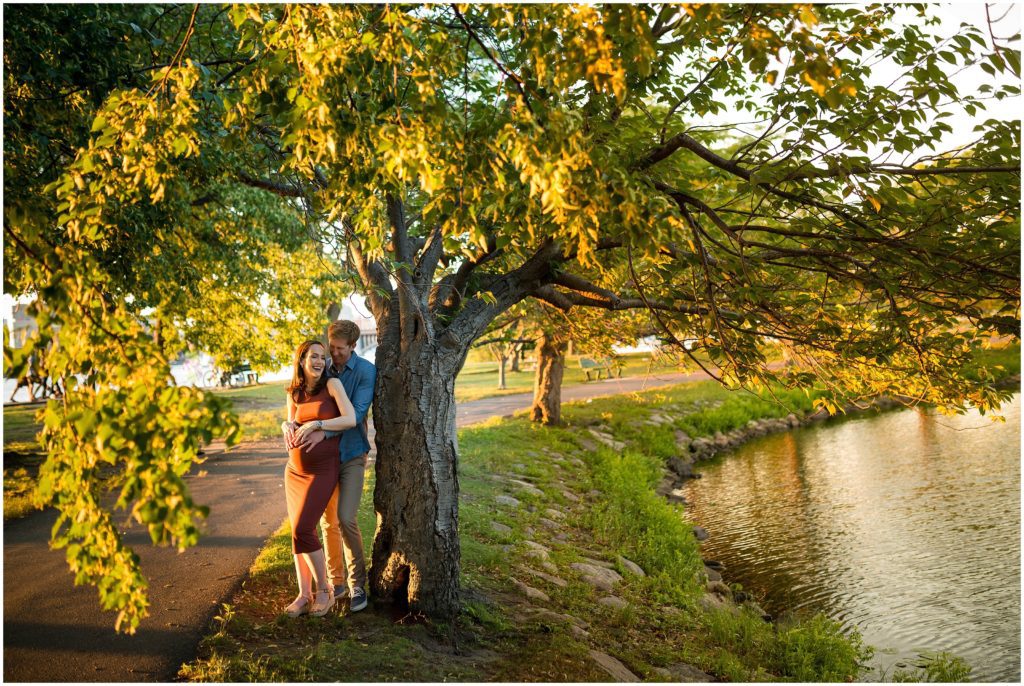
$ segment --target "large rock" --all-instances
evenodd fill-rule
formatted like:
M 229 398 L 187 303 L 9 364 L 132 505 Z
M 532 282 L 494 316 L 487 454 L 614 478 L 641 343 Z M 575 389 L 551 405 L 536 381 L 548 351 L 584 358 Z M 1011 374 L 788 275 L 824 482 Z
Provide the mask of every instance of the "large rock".
M 683 479 L 692 478 L 693 474 L 692 468 L 693 466 L 692 460 L 678 457 L 670 457 L 667 461 L 667 465 L 671 471 Z
M 563 588 L 567 586 L 568 582 L 556 576 L 527 567 L 523 565 L 516 565 L 516 569 L 531 575 L 542 579 L 558 587 Z
M 655 489 L 656 494 L 665 497 L 675 488 L 676 483 L 676 479 L 671 476 L 664 476 Z
M 713 593 L 708 593 L 700 597 L 699 603 L 704 610 L 709 611 L 719 610 L 728 612 L 734 615 L 738 615 L 740 611 L 737 606 L 728 599 Z
M 525 481 L 517 479 L 509 479 L 508 481 L 531 495 L 543 497 L 544 493 L 534 485 Z
M 577 546 L 577 551 L 583 558 L 584 562 L 593 565 L 603 567 L 609 569 L 615 569 L 615 565 L 611 562 L 596 558 L 597 554 Z
M 709 536 L 707 530 L 700 526 L 694 526 L 693 531 L 694 535 L 698 541 L 702 541 L 707 540 Z
M 509 577 L 518 590 L 532 600 L 538 600 L 546 603 L 550 602 L 550 598 L 547 594 L 540 590 L 532 587 L 520 581 L 514 577 Z
M 645 571 L 638 565 L 625 557 L 619 556 L 618 561 L 620 565 L 627 570 L 627 572 L 635 576 L 644 577 L 646 576 Z
M 675 681 L 686 683 L 706 683 L 714 681 L 712 676 L 693 666 L 682 662 L 668 665 L 668 670 Z
M 532 611 L 543 618 L 567 623 L 570 631 L 576 639 L 583 640 L 589 638 L 589 632 L 584 628 L 588 625 L 577 618 L 570 615 L 556 613 L 546 609 L 532 608 Z
M 533 541 L 527 540 L 521 542 L 528 548 L 525 555 L 547 561 L 549 558 L 550 550 L 544 546 Z
M 688 434 L 684 431 L 677 428 L 674 432 L 674 437 L 677 444 L 689 443 L 691 439 Z
M 557 574 L 559 570 L 555 564 L 549 560 L 538 560 L 539 564 L 546 570 L 552 574 Z
M 673 489 L 672 491 L 665 495 L 666 499 L 671 502 L 677 503 L 683 505 L 687 505 L 688 503 L 681 489 Z
M 495 496 L 495 500 L 498 504 L 505 505 L 512 507 L 519 507 L 521 502 L 517 499 L 510 496 L 502 495 Z
M 581 574 L 586 582 L 598 589 L 608 592 L 611 592 L 616 584 L 622 581 L 622 578 L 616 571 L 592 564 L 584 563 L 572 563 L 570 566 Z
M 624 600 L 616 596 L 601 597 L 597 602 L 601 605 L 616 610 L 620 610 L 628 607 L 628 603 Z
M 491 521 L 491 526 L 494 531 L 498 533 L 505 534 L 510 534 L 513 530 L 512 528 L 504 524 L 495 521 Z
M 610 675 L 614 681 L 621 682 L 639 682 L 642 680 L 638 676 L 633 673 L 617 659 L 601 652 L 591 649 L 589 653 L 592 659 Z
M 594 429 L 588 429 L 589 433 L 597 440 L 613 450 L 620 452 L 625 449 L 626 445 L 624 442 L 618 441 L 611 435 L 602 431 Z
M 746 431 L 747 436 L 760 436 L 765 434 L 769 431 L 766 423 L 758 420 L 751 420 L 747 422 Z
M 552 519 L 557 520 L 561 520 L 565 518 L 565 514 L 558 510 L 552 508 L 548 508 L 544 510 L 546 515 Z
M 701 437 L 691 442 L 690 449 L 694 456 L 695 460 L 700 461 L 709 459 L 715 454 L 716 450 L 714 442 L 706 438 Z
M 709 581 L 706 588 L 710 593 L 718 595 L 731 600 L 732 598 L 732 590 L 723 581 Z

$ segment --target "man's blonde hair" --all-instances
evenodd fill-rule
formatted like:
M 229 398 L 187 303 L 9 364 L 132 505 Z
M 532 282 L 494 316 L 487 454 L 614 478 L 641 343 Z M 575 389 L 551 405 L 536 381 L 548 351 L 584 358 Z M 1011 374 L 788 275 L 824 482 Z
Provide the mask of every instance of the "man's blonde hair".
M 359 339 L 361 333 L 358 325 L 351 321 L 347 320 L 336 320 L 330 324 L 328 331 L 328 336 L 329 340 L 343 340 L 351 345 L 356 343 Z

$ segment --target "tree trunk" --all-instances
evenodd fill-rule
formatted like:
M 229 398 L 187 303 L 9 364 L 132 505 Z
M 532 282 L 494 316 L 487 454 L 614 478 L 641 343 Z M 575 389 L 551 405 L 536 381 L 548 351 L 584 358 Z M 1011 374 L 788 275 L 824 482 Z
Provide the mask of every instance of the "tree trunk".
M 538 358 L 534 389 L 534 398 L 531 410 L 531 421 L 539 422 L 545 425 L 556 425 L 560 423 L 561 387 L 564 371 L 566 342 L 543 332 L 537 346 Z
M 374 504 L 378 518 L 370 574 L 372 596 L 406 605 L 411 612 L 422 612 L 434 618 L 453 619 L 459 610 L 459 581 L 460 559 L 458 519 L 457 441 L 455 427 L 454 381 L 467 352 L 440 348 L 421 338 L 400 341 L 398 326 L 381 328 L 377 359 L 378 376 L 373 407 L 377 452 Z
M 512 351 L 510 368 L 510 372 L 516 373 L 520 372 L 520 361 L 522 346 L 522 344 L 517 344 L 513 346 Z
M 507 388 L 506 383 L 506 369 L 507 357 L 504 353 L 499 355 L 497 355 L 499 364 L 498 384 L 497 389 L 500 390 L 504 390 Z

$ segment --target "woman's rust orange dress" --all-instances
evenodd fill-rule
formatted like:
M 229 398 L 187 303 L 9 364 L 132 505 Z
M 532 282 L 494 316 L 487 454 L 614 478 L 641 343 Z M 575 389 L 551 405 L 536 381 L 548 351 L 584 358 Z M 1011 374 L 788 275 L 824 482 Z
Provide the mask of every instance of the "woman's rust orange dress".
M 289 458 L 285 471 L 285 484 L 288 513 L 292 530 L 292 546 L 294 554 L 314 552 L 321 549 L 322 545 L 316 533 L 316 527 L 338 482 L 340 436 L 324 440 L 308 451 L 295 448 L 289 449 Z M 318 393 L 310 397 L 305 390 L 301 390 L 295 403 L 295 420 L 301 424 L 318 420 L 327 420 L 340 416 L 340 412 L 334 399 L 325 387 Z

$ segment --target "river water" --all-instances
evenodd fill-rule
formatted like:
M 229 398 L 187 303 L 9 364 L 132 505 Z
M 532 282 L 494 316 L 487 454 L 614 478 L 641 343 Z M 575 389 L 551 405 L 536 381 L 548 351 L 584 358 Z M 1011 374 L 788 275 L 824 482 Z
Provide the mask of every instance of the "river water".
M 912 665 L 923 651 L 949 651 L 972 665 L 971 681 L 1021 681 L 1020 394 L 999 412 L 1007 420 L 1000 424 L 975 412 L 950 418 L 929 410 L 903 410 L 838 420 L 756 439 L 702 469 L 704 478 L 688 482 L 684 490 L 691 518 L 711 533 L 703 545 L 704 558 L 722 561 L 727 583 L 740 582 L 773 616 L 788 611 L 801 615 L 821 612 L 861 632 L 866 642 L 877 648 L 869 681 L 891 676 L 895 665 Z

